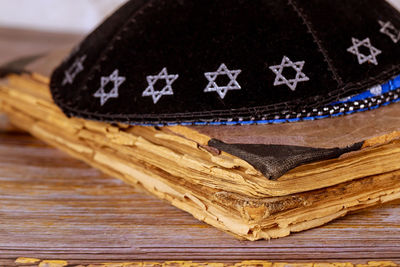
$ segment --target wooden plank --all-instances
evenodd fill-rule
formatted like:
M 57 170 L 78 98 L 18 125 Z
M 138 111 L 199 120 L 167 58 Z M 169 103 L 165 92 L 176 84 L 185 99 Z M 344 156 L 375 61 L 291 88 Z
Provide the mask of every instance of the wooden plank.
M 47 259 L 62 259 L 77 263 L 89 263 L 93 261 L 128 260 L 209 260 L 229 261 L 251 259 L 298 261 L 330 261 L 339 260 L 364 263 L 369 260 L 390 260 L 400 262 L 400 201 L 351 215 L 322 227 L 275 240 L 251 242 L 237 240 L 229 235 L 198 221 L 186 213 L 131 187 L 116 179 L 107 176 L 25 134 L 2 129 L 0 135 L 0 259 L 9 262 L 20 256 Z

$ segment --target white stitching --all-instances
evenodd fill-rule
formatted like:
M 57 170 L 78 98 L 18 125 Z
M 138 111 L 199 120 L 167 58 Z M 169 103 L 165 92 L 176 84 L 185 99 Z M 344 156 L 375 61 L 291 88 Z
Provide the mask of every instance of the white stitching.
M 73 64 L 65 71 L 64 72 L 65 75 L 62 84 L 63 86 L 67 84 L 71 84 L 73 83 L 75 78 L 78 74 L 84 70 L 83 62 L 85 61 L 86 57 L 86 55 L 82 55 L 84 56 L 77 58 Z
M 277 65 L 269 67 L 276 75 L 275 81 L 274 82 L 274 86 L 282 85 L 285 84 L 294 92 L 296 88 L 298 83 L 301 82 L 309 81 L 309 77 L 308 77 L 302 72 L 303 66 L 304 68 L 305 61 L 301 61 L 293 62 L 286 56 L 284 56 L 280 65 Z M 292 67 L 296 72 L 296 77 L 293 79 L 288 79 L 284 76 L 282 72 L 285 67 Z
M 210 72 L 204 73 L 205 76 L 209 82 L 205 89 L 204 88 L 204 92 L 217 92 L 221 99 L 225 99 L 224 98 L 229 90 L 240 90 L 241 88 L 240 84 L 236 80 L 238 76 L 241 72 L 241 70 L 229 70 L 224 63 L 222 63 L 216 72 Z M 219 75 L 226 75 L 228 76 L 230 80 L 227 86 L 219 86 L 216 82 L 216 80 Z
M 369 38 L 365 38 L 365 39 L 361 41 L 358 39 L 353 37 L 352 40 L 353 46 L 349 47 L 347 51 L 357 56 L 358 60 L 358 61 L 360 65 L 367 62 L 377 65 L 378 65 L 377 58 L 375 57 L 383 52 L 373 46 L 372 45 Z M 370 53 L 370 55 L 365 55 L 359 51 L 360 46 L 361 47 L 363 46 L 369 49 Z
M 378 22 L 381 26 L 380 32 L 390 37 L 393 42 L 396 43 L 400 40 L 400 30 L 395 27 L 390 21 L 384 22 L 380 20 Z
M 148 83 L 148 87 L 143 91 L 142 96 L 143 97 L 147 96 L 151 96 L 153 100 L 153 103 L 156 104 L 160 99 L 163 95 L 173 95 L 172 83 L 177 79 L 179 78 L 179 74 L 169 75 L 167 69 L 168 68 L 163 68 L 161 72 L 157 75 L 150 75 L 146 77 Z M 155 90 L 154 87 L 158 80 L 165 80 L 166 84 L 161 91 Z
M 120 85 L 124 82 L 126 78 L 121 76 L 119 76 L 119 70 L 115 69 L 113 73 L 108 76 L 102 76 L 101 79 L 101 85 L 99 89 L 97 90 L 93 96 L 97 98 L 100 98 L 100 103 L 102 107 L 106 102 L 107 102 L 109 98 L 118 98 L 119 94 L 118 90 Z M 105 90 L 104 90 L 106 86 L 110 81 L 114 83 L 113 87 L 109 93 L 105 93 Z

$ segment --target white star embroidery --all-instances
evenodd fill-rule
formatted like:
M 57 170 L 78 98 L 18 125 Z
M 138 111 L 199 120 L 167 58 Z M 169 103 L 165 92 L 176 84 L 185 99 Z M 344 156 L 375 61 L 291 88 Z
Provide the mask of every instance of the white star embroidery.
M 64 72 L 65 75 L 62 85 L 71 84 L 72 84 L 75 78 L 80 72 L 84 70 L 83 63 L 85 61 L 86 57 L 86 55 L 84 55 L 81 57 L 76 59 L 74 63 Z
M 148 87 L 143 91 L 142 96 L 143 97 L 147 96 L 151 96 L 153 100 L 154 104 L 156 104 L 160 99 L 163 95 L 173 95 L 172 83 L 179 78 L 179 74 L 170 75 L 168 74 L 167 69 L 168 68 L 163 68 L 161 72 L 157 75 L 152 76 L 152 75 L 147 76 Z M 154 87 L 158 80 L 165 80 L 166 84 L 160 91 L 155 90 Z
M 305 61 L 301 61 L 293 62 L 286 56 L 284 56 L 280 65 L 277 65 L 269 67 L 276 75 L 275 81 L 274 82 L 274 86 L 282 85 L 285 84 L 294 92 L 296 88 L 298 83 L 301 82 L 309 81 L 309 77 L 308 77 L 302 72 L 303 66 L 304 68 Z M 295 78 L 289 79 L 284 76 L 283 75 L 283 71 L 285 67 L 289 67 L 293 68 L 296 72 L 296 74 Z
M 119 94 L 118 90 L 120 86 L 126 79 L 125 77 L 119 76 L 119 70 L 115 69 L 113 73 L 111 75 L 107 76 L 102 76 L 101 79 L 101 85 L 99 89 L 97 90 L 93 96 L 97 98 L 100 98 L 100 103 L 102 107 L 110 98 L 118 98 Z M 106 85 L 110 82 L 113 82 L 113 88 L 107 93 L 106 94 L 105 89 Z
M 209 82 L 207 86 L 204 91 L 205 92 L 217 92 L 221 99 L 225 99 L 224 98 L 229 90 L 239 90 L 242 88 L 236 80 L 238 76 L 241 72 L 241 70 L 229 70 L 224 63 L 222 63 L 216 72 L 210 72 L 204 73 L 205 76 Z M 216 80 L 219 75 L 227 75 L 230 80 L 228 84 L 225 86 L 219 86 L 216 82 Z
M 390 21 L 384 22 L 380 20 L 378 21 L 381 27 L 380 32 L 390 37 L 394 43 L 397 43 L 400 39 L 400 30 L 395 27 Z
M 372 46 L 369 38 L 367 38 L 361 41 L 356 38 L 352 38 L 352 40 L 353 46 L 347 49 L 347 51 L 357 56 L 359 64 L 364 64 L 362 63 L 368 62 L 373 64 L 378 65 L 377 59 L 376 56 L 382 53 L 381 52 L 381 51 L 373 46 Z M 369 49 L 370 53 L 369 55 L 365 55 L 359 51 L 360 46 L 361 47 L 363 46 Z

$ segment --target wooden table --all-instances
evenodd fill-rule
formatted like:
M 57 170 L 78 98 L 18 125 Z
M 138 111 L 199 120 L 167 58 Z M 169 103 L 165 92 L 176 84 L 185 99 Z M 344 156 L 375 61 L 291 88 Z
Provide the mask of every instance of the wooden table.
M 12 265 L 17 257 L 36 257 L 42 259 L 58 259 L 67 260 L 69 264 L 79 264 L 109 261 L 146 261 L 185 260 L 223 262 L 237 262 L 250 259 L 260 259 L 272 261 L 307 262 L 332 262 L 341 261 L 357 263 L 365 263 L 370 260 L 390 260 L 400 264 L 400 201 L 354 214 L 321 227 L 276 240 L 252 242 L 246 241 L 238 241 L 229 235 L 198 221 L 190 215 L 102 173 L 24 133 L 17 131 L 9 126 L 5 117 L 0 115 L 0 265 Z M 10 58 L 15 54 L 25 54 L 54 48 L 79 39 L 77 36 L 0 29 L 0 62 Z

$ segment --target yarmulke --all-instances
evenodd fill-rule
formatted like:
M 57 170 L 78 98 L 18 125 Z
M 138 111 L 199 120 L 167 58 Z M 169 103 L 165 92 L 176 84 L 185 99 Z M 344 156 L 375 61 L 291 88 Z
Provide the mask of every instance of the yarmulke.
M 371 109 L 397 101 L 400 90 L 400 62 L 400 17 L 398 12 L 385 1 L 378 0 L 336 1 L 314 0 L 297 0 L 281 1 L 259 0 L 246 1 L 242 0 L 161 0 L 141 1 L 128 2 L 83 41 L 53 73 L 51 81 L 51 89 L 55 101 L 67 115 L 103 121 L 128 123 L 134 125 L 165 125 L 246 124 L 292 122 L 338 116 Z

